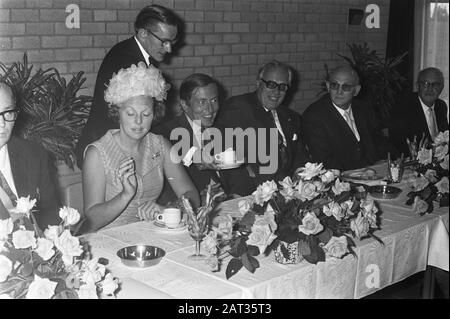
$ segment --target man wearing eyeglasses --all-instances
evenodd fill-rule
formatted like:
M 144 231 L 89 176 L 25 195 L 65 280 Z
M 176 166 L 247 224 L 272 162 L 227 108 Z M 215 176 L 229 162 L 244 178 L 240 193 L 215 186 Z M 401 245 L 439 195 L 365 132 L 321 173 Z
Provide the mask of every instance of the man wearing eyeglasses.
M 137 64 L 142 61 L 149 65 L 158 66 L 159 63 L 164 61 L 168 55 L 172 53 L 173 48 L 177 41 L 178 30 L 180 22 L 177 16 L 171 11 L 163 6 L 155 5 L 151 5 L 142 9 L 137 16 L 134 24 L 135 34 L 134 36 L 116 44 L 106 55 L 99 69 L 95 86 L 94 96 L 89 117 L 76 148 L 77 162 L 81 168 L 84 150 L 87 145 L 103 136 L 108 129 L 118 128 L 116 123 L 107 116 L 107 104 L 104 99 L 104 92 L 113 74 L 118 72 L 121 68 L 127 68 L 133 64 Z
M 370 106 L 362 101 L 355 98 L 358 94 L 361 88 L 358 75 L 350 66 L 343 66 L 335 69 L 331 72 L 326 83 L 328 93 L 309 106 L 302 115 L 302 120 L 305 139 L 313 161 L 323 163 L 327 169 L 349 170 L 364 167 L 373 163 L 381 157 L 375 142 L 381 134 L 378 132 L 376 118 Z
M 444 87 L 444 77 L 442 73 L 439 69 L 430 67 L 420 71 L 418 76 L 417 87 L 418 91 L 405 98 L 403 103 L 393 110 L 392 119 L 392 126 L 390 130 L 390 137 L 392 141 L 400 150 L 406 154 L 409 152 L 406 141 L 407 137 L 411 140 L 416 136 L 419 140 L 424 135 L 430 142 L 434 140 L 438 133 L 448 130 L 447 105 L 444 100 L 438 99 Z
M 291 175 L 294 169 L 305 164 L 309 158 L 301 141 L 299 125 L 300 125 L 300 115 L 282 106 L 283 102 L 292 83 L 292 70 L 286 65 L 278 61 L 274 60 L 264 65 L 259 71 L 256 83 L 256 91 L 232 97 L 225 101 L 219 112 L 216 122 L 216 126 L 222 129 L 230 128 L 235 129 L 239 128 L 243 130 L 252 129 L 257 136 L 254 145 L 247 139 L 244 144 L 244 158 L 247 164 L 235 169 L 221 171 L 222 185 L 227 193 L 243 196 L 251 194 L 257 186 L 268 180 L 281 180 L 286 176 Z M 275 163 L 275 171 L 267 174 L 263 168 L 268 168 Z M 263 150 L 269 157 L 269 161 L 260 155 Z M 276 134 L 271 134 L 271 129 Z
M 37 199 L 37 208 L 39 211 L 34 215 L 41 229 L 45 229 L 47 225 L 57 225 L 59 221 L 55 188 L 49 174 L 48 159 L 46 151 L 39 145 L 12 135 L 13 128 L 18 115 L 18 110 L 16 106 L 14 94 L 10 86 L 4 82 L 0 82 L 0 219 L 10 218 L 8 211 L 16 206 L 16 202 L 19 197 L 27 197 L 29 194 L 31 199 Z

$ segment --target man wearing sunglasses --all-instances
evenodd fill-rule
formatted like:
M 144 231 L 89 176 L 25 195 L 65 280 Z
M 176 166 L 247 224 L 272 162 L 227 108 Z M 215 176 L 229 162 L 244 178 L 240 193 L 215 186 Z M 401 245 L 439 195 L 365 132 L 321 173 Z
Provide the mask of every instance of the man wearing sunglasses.
M 261 183 L 272 179 L 276 181 L 281 180 L 286 176 L 291 175 L 294 169 L 305 164 L 308 159 L 307 153 L 301 142 L 299 126 L 300 122 L 300 115 L 282 106 L 283 102 L 292 83 L 292 70 L 286 65 L 273 59 L 259 70 L 256 83 L 256 91 L 232 97 L 225 101 L 219 112 L 216 122 L 216 126 L 222 129 L 230 128 L 235 129 L 239 128 L 243 130 L 252 129 L 256 135 L 256 140 L 253 145 L 247 140 L 244 144 L 244 158 L 247 164 L 235 169 L 221 171 L 222 185 L 227 193 L 245 196 L 251 194 Z M 266 174 L 262 167 L 267 167 L 275 163 L 275 172 Z M 265 146 L 265 153 L 269 155 L 269 162 L 260 156 L 261 150 Z M 275 134 L 270 133 L 271 128 Z
M 56 198 L 55 187 L 49 174 L 48 160 L 48 156 L 45 150 L 39 145 L 12 135 L 13 128 L 18 115 L 18 110 L 16 106 L 14 94 L 10 86 L 4 82 L 0 81 L 0 219 L 5 219 L 10 217 L 8 211 L 16 206 L 16 202 L 19 197 L 26 197 L 29 195 L 31 199 L 37 199 L 37 208 L 39 211 L 34 215 L 41 229 L 45 229 L 47 225 L 57 225 L 59 221 L 58 210 L 58 204 Z
M 302 120 L 305 139 L 313 161 L 323 163 L 327 169 L 349 170 L 364 167 L 373 163 L 380 158 L 381 152 L 377 148 L 383 143 L 377 144 L 382 134 L 378 131 L 376 118 L 372 109 L 364 102 L 355 98 L 361 89 L 358 76 L 355 70 L 348 66 L 343 66 L 335 69 L 331 72 L 326 83 L 328 93 L 309 106 L 302 115 Z
M 444 87 L 444 78 L 443 74 L 439 69 L 430 67 L 420 71 L 418 77 L 417 86 L 418 92 L 409 94 L 398 107 L 394 108 L 392 115 L 392 126 L 390 129 L 390 138 L 395 146 L 407 155 L 409 151 L 406 142 L 407 137 L 412 141 L 415 135 L 419 140 L 424 135 L 430 142 L 433 141 L 437 134 L 448 129 L 448 109 L 445 101 L 438 99 Z
M 169 54 L 171 54 L 177 41 L 177 37 L 179 30 L 180 21 L 174 13 L 165 7 L 158 5 L 150 5 L 142 9 L 137 16 L 134 24 L 135 34 L 134 36 L 116 44 L 106 55 L 99 69 L 96 81 L 93 100 L 89 117 L 76 148 L 77 161 L 80 168 L 82 164 L 84 149 L 90 143 L 98 139 L 104 135 L 108 129 L 118 128 L 116 123 L 107 116 L 107 104 L 104 99 L 104 91 L 113 75 L 123 68 L 127 68 L 133 64 L 137 64 L 142 61 L 149 65 L 158 66 L 159 63 L 164 61 Z

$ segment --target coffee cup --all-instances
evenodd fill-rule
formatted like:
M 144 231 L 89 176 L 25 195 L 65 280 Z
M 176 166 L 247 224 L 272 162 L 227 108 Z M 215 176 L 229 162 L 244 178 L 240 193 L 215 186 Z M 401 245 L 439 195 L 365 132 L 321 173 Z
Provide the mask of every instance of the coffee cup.
M 215 160 L 221 164 L 226 165 L 230 165 L 235 163 L 236 161 L 236 157 L 235 152 L 232 148 L 228 148 L 228 149 L 221 153 L 215 154 L 214 156 Z
M 156 215 L 156 220 L 160 222 L 162 222 L 169 228 L 178 228 L 181 221 L 181 213 L 180 209 L 176 208 L 167 208 L 163 210 L 163 212 Z

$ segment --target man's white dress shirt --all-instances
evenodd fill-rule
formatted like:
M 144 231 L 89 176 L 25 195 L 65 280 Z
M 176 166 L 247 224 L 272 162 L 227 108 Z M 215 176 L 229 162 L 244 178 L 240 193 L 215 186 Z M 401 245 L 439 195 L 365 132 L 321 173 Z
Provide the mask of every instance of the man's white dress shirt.
M 353 114 L 351 104 L 347 110 L 344 110 L 333 103 L 333 105 L 340 114 L 344 119 L 347 123 L 354 134 L 359 143 L 360 140 L 360 136 L 358 131 L 356 125 Z

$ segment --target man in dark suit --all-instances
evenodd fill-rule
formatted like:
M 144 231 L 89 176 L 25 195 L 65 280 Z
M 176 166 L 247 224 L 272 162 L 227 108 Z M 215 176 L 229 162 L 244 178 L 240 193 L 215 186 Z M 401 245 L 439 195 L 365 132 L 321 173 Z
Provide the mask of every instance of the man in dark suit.
M 255 135 L 255 139 L 245 138 L 241 135 L 234 139 L 234 146 L 238 157 L 245 158 L 246 164 L 236 169 L 221 171 L 222 183 L 226 192 L 243 196 L 249 195 L 262 183 L 268 180 L 278 181 L 291 174 L 297 168 L 304 165 L 308 160 L 308 155 L 301 141 L 298 118 L 281 106 L 292 80 L 292 70 L 286 65 L 274 60 L 263 66 L 259 71 L 256 85 L 257 89 L 253 92 L 229 98 L 222 107 L 216 120 L 217 126 L 223 129 L 241 129 Z M 243 157 L 239 153 L 239 144 L 243 146 Z
M 417 83 L 418 92 L 409 95 L 399 107 L 394 110 L 392 116 L 392 126 L 390 129 L 390 138 L 393 144 L 400 150 L 406 154 L 410 153 L 406 141 L 408 137 L 411 141 L 416 135 L 419 140 L 424 133 L 429 142 L 433 140 L 439 132 L 448 130 L 447 106 L 445 102 L 439 98 L 444 86 L 444 77 L 441 71 L 436 68 L 427 68 L 420 71 Z
M 34 143 L 11 135 L 18 112 L 16 107 L 14 95 L 10 87 L 5 82 L 0 82 L 0 207 L 0 219 L 9 218 L 8 210 L 15 207 L 17 198 L 30 196 L 31 199 L 37 199 L 37 208 L 39 211 L 34 215 L 41 229 L 45 228 L 49 225 L 55 225 L 59 223 L 60 219 L 58 215 L 58 204 L 56 198 L 55 188 L 49 174 L 49 165 L 47 153 L 42 147 Z
M 195 73 L 186 78 L 182 83 L 180 87 L 180 103 L 183 113 L 169 121 L 163 122 L 151 130 L 156 134 L 162 135 L 169 140 L 175 145 L 179 143 L 185 143 L 182 146 L 180 155 L 191 179 L 195 185 L 199 193 L 207 187 L 211 179 L 216 183 L 220 182 L 220 178 L 216 170 L 219 168 L 214 163 L 210 154 L 203 152 L 203 147 L 211 141 L 205 141 L 206 134 L 202 134 L 204 130 L 213 126 L 219 107 L 219 90 L 217 82 L 207 74 Z M 174 195 L 170 195 L 170 185 L 165 182 L 165 187 L 158 201 L 166 202 L 174 199 Z M 205 162 L 204 156 L 208 157 Z M 185 134 L 178 134 L 180 132 Z
M 107 104 L 104 99 L 104 92 L 113 74 L 118 72 L 121 68 L 127 68 L 142 61 L 149 65 L 151 64 L 156 66 L 163 61 L 167 54 L 170 54 L 177 40 L 178 27 L 179 21 L 173 12 L 164 7 L 157 5 L 151 5 L 142 9 L 139 13 L 134 24 L 135 32 L 134 36 L 115 45 L 106 55 L 99 69 L 96 81 L 93 100 L 89 117 L 78 142 L 75 152 L 77 156 L 77 162 L 80 168 L 82 165 L 84 149 L 87 145 L 103 136 L 108 129 L 117 128 L 117 124 L 107 116 Z
M 385 155 L 380 153 L 384 143 L 381 134 L 377 128 L 377 122 L 373 110 L 364 102 L 355 98 L 361 89 L 358 75 L 351 67 L 343 66 L 332 71 L 326 84 L 328 93 L 309 106 L 302 115 L 303 130 L 305 139 L 313 161 L 319 163 L 323 163 L 327 169 L 349 170 L 364 167 L 373 163 Z

